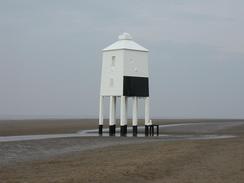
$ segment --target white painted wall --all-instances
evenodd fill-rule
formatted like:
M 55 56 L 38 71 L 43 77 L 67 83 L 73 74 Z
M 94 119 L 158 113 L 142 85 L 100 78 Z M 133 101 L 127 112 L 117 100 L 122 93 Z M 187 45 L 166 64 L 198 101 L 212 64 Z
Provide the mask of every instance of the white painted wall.
M 139 51 L 133 50 L 124 50 L 124 67 L 123 71 L 124 71 L 123 75 L 126 76 L 147 77 L 149 77 L 148 66 L 148 52 Z
M 103 52 L 102 71 L 101 82 L 101 86 L 100 95 L 105 96 L 119 96 L 123 95 L 123 70 L 124 50 L 115 50 L 111 51 L 107 51 Z M 115 59 L 114 63 L 112 63 L 113 61 L 112 59 L 115 55 Z

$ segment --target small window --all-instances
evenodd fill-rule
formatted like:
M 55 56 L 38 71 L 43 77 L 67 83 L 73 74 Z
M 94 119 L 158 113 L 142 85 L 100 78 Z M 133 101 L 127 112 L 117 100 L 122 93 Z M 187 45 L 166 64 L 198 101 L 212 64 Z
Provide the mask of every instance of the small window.
M 115 56 L 112 56 L 112 60 L 111 65 L 113 68 L 115 66 L 115 62 L 116 58 Z

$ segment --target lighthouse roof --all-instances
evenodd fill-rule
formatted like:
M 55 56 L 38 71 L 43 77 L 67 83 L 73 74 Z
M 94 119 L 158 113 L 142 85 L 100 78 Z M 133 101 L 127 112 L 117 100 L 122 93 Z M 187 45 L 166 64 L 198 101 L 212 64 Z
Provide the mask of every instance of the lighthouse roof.
M 132 50 L 148 52 L 149 50 L 140 45 L 132 40 L 132 36 L 131 35 L 127 33 L 123 33 L 123 34 L 118 36 L 118 41 L 112 44 L 104 49 L 103 50 L 103 51 L 118 50 L 124 49 L 128 50 Z

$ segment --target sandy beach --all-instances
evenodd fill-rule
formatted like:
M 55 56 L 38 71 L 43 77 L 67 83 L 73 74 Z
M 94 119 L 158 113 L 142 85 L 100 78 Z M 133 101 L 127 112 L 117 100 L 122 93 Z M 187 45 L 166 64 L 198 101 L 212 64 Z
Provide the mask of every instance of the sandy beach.
M 176 124 L 186 123 L 189 125 L 171 126 L 160 130 L 162 136 L 158 137 L 139 138 L 123 137 L 77 137 L 35 140 L 4 142 L 0 142 L 0 182 L 6 183 L 19 182 L 109 182 L 156 182 L 178 182 L 184 183 L 193 182 L 210 182 L 214 183 L 219 182 L 224 183 L 235 182 L 240 183 L 244 181 L 244 121 L 221 121 L 205 120 L 193 121 L 189 120 L 177 121 L 169 121 Z M 96 121 L 92 121 L 80 123 L 76 120 L 69 122 L 69 120 L 61 121 L 61 123 L 43 120 L 42 125 L 47 124 L 51 125 L 50 132 L 65 133 L 76 132 L 83 129 L 90 129 L 96 127 Z M 8 134 L 8 128 L 13 135 L 30 134 L 43 134 L 44 127 L 40 127 L 34 125 L 35 122 L 28 121 L 26 122 L 12 122 L 12 128 L 7 127 L 5 122 L 0 122 L 1 136 Z M 196 138 L 202 135 L 229 135 L 233 138 L 212 139 Z M 21 124 L 28 124 L 25 129 L 17 130 Z M 29 123 L 33 125 L 33 133 L 29 133 L 31 130 Z M 168 124 L 167 122 L 162 120 L 162 124 Z M 54 130 L 56 125 L 57 132 Z M 14 123 L 20 123 L 15 126 Z M 69 126 L 66 131 L 66 126 Z M 169 136 L 163 136 L 165 134 Z

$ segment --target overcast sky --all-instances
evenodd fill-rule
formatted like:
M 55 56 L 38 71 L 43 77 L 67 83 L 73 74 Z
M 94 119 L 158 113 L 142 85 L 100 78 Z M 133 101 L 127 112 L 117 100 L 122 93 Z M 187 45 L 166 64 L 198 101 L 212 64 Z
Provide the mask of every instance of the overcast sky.
M 136 42 L 150 50 L 150 79 L 151 113 L 152 118 L 244 118 L 244 0 L 206 0 L 202 1 L 190 0 L 126 0 L 122 1 L 110 0 L 76 0 L 0 0 L 0 118 L 37 117 L 98 117 L 98 108 L 101 68 L 101 49 L 116 41 L 118 35 L 124 32 L 130 33 Z M 144 106 L 140 106 L 141 113 Z

